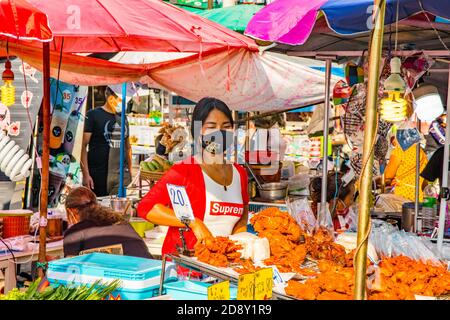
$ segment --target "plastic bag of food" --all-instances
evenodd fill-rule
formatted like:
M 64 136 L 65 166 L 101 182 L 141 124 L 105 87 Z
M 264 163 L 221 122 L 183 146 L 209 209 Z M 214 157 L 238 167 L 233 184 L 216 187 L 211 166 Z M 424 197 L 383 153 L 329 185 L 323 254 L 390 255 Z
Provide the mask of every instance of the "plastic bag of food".
M 293 176 L 289 179 L 288 185 L 289 191 L 293 191 L 300 190 L 308 188 L 310 181 L 309 171 L 304 173 L 300 173 Z
M 292 201 L 288 199 L 287 205 L 288 211 L 290 215 L 294 218 L 301 228 L 309 234 L 313 233 L 317 226 L 317 221 L 311 208 L 308 202 L 307 198 L 302 198 Z
M 334 231 L 335 233 L 332 217 L 329 208 L 328 204 L 325 204 L 326 208 L 325 210 L 322 210 L 321 206 L 323 205 L 320 203 L 318 204 L 317 213 L 317 228 L 322 228 L 327 230 L 334 240 Z

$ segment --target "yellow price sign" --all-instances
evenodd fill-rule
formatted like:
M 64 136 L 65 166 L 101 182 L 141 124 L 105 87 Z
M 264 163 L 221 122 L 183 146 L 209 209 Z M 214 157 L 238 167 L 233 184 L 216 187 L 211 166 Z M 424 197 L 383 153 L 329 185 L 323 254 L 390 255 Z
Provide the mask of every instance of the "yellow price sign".
M 209 286 L 207 291 L 208 293 L 208 300 L 230 300 L 230 285 L 229 281 L 225 281 Z
M 271 268 L 265 268 L 255 272 L 255 290 L 254 299 L 257 300 L 267 300 L 272 298 L 273 280 L 273 269 Z
M 238 283 L 237 300 L 253 300 L 254 298 L 255 278 L 255 274 L 253 273 L 249 273 L 251 274 L 244 274 L 239 276 Z

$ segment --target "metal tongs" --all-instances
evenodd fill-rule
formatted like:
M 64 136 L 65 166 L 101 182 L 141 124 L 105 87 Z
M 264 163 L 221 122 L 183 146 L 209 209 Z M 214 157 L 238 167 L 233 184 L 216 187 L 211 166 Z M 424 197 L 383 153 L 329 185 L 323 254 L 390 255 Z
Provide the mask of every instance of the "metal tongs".
M 190 230 L 190 227 L 189 229 L 188 225 L 190 222 L 190 220 L 188 218 L 184 217 L 181 220 L 181 222 L 187 227 L 179 228 L 180 239 L 182 244 L 182 247 L 181 247 L 177 244 L 176 243 L 176 248 L 177 250 L 180 255 L 184 255 L 189 257 L 193 256 L 194 253 L 193 250 L 188 249 L 186 243 L 185 237 L 184 236 L 184 232 L 186 232 Z

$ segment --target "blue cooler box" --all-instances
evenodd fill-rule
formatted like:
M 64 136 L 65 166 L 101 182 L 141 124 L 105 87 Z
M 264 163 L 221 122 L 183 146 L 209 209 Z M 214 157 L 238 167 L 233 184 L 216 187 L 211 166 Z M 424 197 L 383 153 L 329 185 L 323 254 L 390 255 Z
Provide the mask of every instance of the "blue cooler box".
M 165 284 L 163 288 L 163 293 L 168 295 L 175 300 L 208 300 L 207 288 L 212 284 L 202 282 L 186 280 L 181 281 L 173 282 Z M 236 300 L 237 294 L 237 287 L 230 285 L 230 300 Z
M 90 254 L 57 260 L 49 262 L 47 277 L 51 285 L 66 284 L 91 284 L 98 280 L 105 282 L 109 282 L 117 279 L 121 279 L 121 288 L 112 293 L 113 299 L 132 300 L 139 300 L 151 298 L 159 294 L 159 288 L 162 265 L 162 261 L 142 258 L 118 255 L 99 253 L 92 253 Z M 173 281 L 177 281 L 177 275 L 175 263 L 167 262 L 166 264 L 165 283 Z

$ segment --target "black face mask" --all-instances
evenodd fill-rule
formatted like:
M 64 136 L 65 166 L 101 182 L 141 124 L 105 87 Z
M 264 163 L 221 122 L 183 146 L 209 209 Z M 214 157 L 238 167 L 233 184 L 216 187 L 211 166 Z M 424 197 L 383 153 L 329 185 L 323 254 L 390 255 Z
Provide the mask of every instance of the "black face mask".
M 213 154 L 219 154 L 223 153 L 227 150 L 233 145 L 234 139 L 234 135 L 232 131 L 224 130 L 218 130 L 201 136 L 202 138 L 202 147 L 204 150 Z

